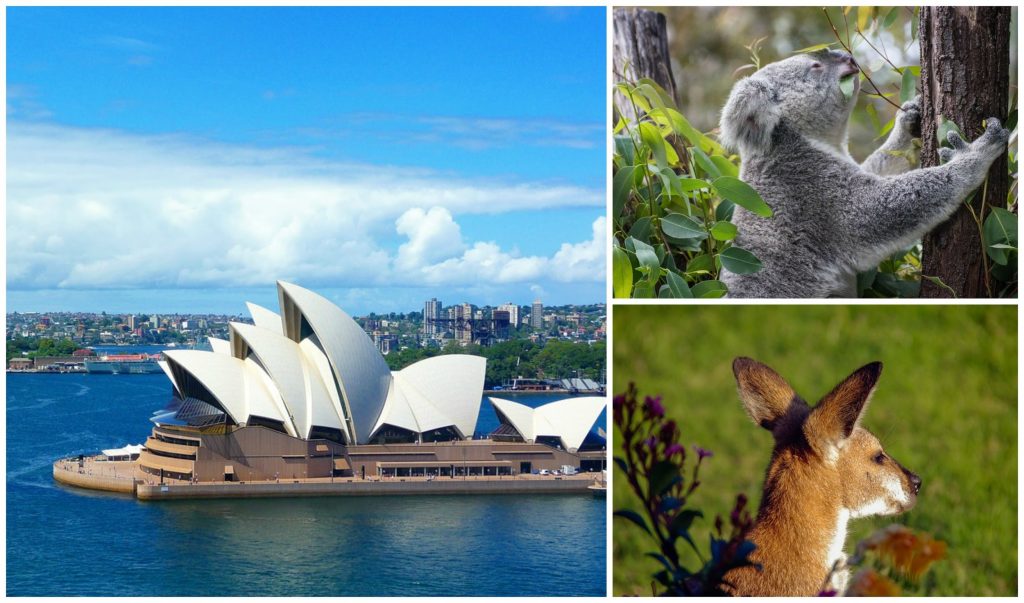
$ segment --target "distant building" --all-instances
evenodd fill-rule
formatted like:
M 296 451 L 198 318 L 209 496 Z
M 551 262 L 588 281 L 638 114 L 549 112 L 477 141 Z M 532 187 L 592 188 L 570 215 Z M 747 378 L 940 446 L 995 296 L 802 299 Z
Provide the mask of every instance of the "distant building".
M 520 325 L 520 310 L 519 306 L 510 302 L 498 306 L 497 311 L 503 311 L 508 313 L 510 326 L 514 329 Z
M 538 299 L 533 302 L 531 311 L 530 322 L 530 326 L 534 329 L 543 329 L 543 305 L 540 299 Z
M 455 306 L 455 317 L 457 320 L 455 328 L 455 339 L 461 343 L 472 343 L 473 339 L 473 331 L 472 322 L 474 315 L 472 304 L 464 303 Z
M 424 336 L 432 336 L 445 330 L 431 321 L 435 319 L 441 318 L 442 303 L 434 297 L 425 302 L 423 319 L 422 332 Z

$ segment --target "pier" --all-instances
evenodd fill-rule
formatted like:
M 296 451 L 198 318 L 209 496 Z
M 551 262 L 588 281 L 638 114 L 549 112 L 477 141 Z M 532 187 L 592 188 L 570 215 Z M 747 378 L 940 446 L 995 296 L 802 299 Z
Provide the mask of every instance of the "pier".
M 131 494 L 140 500 L 152 501 L 177 499 L 333 496 L 418 495 L 505 494 L 593 494 L 592 485 L 602 484 L 600 472 L 560 476 L 524 474 L 509 476 L 410 477 L 334 477 L 256 481 L 214 481 L 192 482 L 186 480 L 164 479 L 162 484 L 151 475 L 138 471 L 137 461 L 101 461 L 96 457 L 84 457 L 80 463 L 78 459 L 61 459 L 53 464 L 53 477 L 58 482 L 81 488 Z

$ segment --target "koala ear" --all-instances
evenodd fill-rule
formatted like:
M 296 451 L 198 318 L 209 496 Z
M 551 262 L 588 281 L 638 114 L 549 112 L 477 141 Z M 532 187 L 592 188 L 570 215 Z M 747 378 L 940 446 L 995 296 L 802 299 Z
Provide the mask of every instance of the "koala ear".
M 720 139 L 723 145 L 730 150 L 744 152 L 766 150 L 770 144 L 772 133 L 781 118 L 781 113 L 773 86 L 765 80 L 755 75 L 745 78 L 734 85 L 729 98 L 722 112 L 720 123 Z

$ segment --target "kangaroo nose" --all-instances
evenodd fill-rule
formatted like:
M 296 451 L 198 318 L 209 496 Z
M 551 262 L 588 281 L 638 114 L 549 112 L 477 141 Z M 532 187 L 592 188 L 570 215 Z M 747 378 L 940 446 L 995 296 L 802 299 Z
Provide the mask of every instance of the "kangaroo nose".
M 916 474 L 912 473 L 908 473 L 908 478 L 911 486 L 915 494 L 919 493 L 921 487 L 922 481 L 920 477 Z

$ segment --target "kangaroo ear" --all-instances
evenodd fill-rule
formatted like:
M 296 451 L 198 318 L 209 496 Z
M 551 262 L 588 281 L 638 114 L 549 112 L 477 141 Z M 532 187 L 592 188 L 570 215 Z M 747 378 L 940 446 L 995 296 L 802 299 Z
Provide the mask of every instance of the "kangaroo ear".
M 860 368 L 835 387 L 830 393 L 825 396 L 813 410 L 805 423 L 804 430 L 808 441 L 815 450 L 827 458 L 831 456 L 832 451 L 839 449 L 854 430 L 875 388 L 882 370 L 882 362 L 874 362 Z
M 782 117 L 774 88 L 768 81 L 755 75 L 742 79 L 733 88 L 720 118 L 720 141 L 728 149 L 742 153 L 753 151 L 766 150 L 770 145 L 772 133 Z
M 798 400 L 794 391 L 786 381 L 771 368 L 750 358 L 741 357 L 734 359 L 733 368 L 736 379 L 740 397 L 749 416 L 759 425 L 773 432 L 779 420 L 787 415 L 794 400 Z

